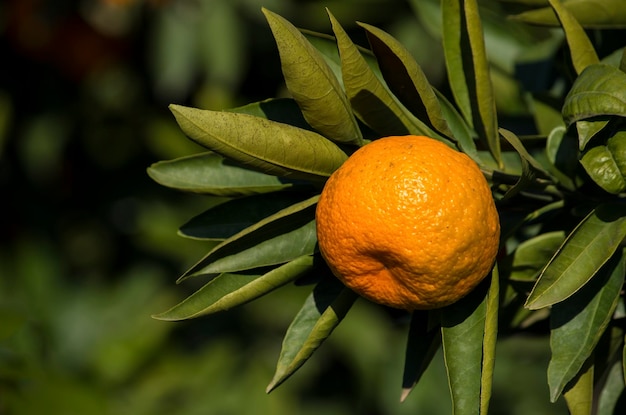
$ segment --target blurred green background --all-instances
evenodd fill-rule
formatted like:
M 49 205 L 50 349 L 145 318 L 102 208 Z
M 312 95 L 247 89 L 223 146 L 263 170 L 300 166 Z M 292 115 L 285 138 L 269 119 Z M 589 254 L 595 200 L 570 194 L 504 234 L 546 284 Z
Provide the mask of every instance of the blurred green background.
M 166 108 L 170 102 L 217 110 L 283 94 L 280 63 L 272 36 L 260 10 L 263 5 L 303 28 L 329 33 L 329 26 L 324 7 L 329 7 L 358 43 L 366 44 L 353 22 L 364 21 L 390 31 L 415 53 L 434 84 L 444 78 L 443 63 L 439 44 L 418 20 L 409 2 L 398 0 L 341 0 L 331 1 L 261 0 L 9 0 L 0 4 L 0 182 L 2 198 L 0 265 L 0 414 L 369 414 L 450 414 L 450 402 L 441 355 L 436 357 L 425 377 L 404 403 L 399 403 L 407 321 L 361 300 L 325 345 L 301 371 L 269 396 L 263 392 L 274 371 L 284 332 L 309 290 L 291 286 L 229 313 L 182 323 L 164 323 L 149 318 L 191 293 L 194 287 L 174 285 L 177 277 L 210 248 L 206 243 L 182 239 L 175 233 L 179 226 L 214 202 L 210 199 L 173 192 L 154 184 L 144 171 L 151 163 L 200 151 L 182 135 Z M 539 336 L 507 339 L 499 346 L 492 410 L 494 414 L 564 414 L 563 404 L 549 405 L 545 373 L 549 356 L 547 341 Z

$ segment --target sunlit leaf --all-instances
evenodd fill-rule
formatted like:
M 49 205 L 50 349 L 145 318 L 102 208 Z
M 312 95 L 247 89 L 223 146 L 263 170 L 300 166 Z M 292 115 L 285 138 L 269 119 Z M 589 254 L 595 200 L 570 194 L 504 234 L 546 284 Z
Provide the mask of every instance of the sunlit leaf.
M 226 111 L 241 113 L 255 116 L 282 123 L 288 124 L 303 129 L 312 130 L 312 128 L 306 121 L 296 101 L 290 98 L 272 98 L 265 100 L 248 104 L 230 109 Z
M 587 415 L 592 413 L 594 382 L 594 366 L 591 362 L 591 358 L 587 360 L 585 365 L 576 378 L 571 382 L 575 383 L 563 393 L 570 415 Z
M 559 0 L 549 0 L 549 3 L 556 13 L 565 33 L 570 52 L 571 59 L 575 70 L 579 74 L 588 66 L 599 63 L 599 59 L 592 44 L 584 30 L 576 19 Z
M 624 282 L 625 270 L 624 258 L 621 252 L 617 252 L 602 268 L 589 283 L 584 286 L 575 294 L 569 298 L 553 305 L 550 318 L 551 328 L 550 343 L 552 354 L 548 369 L 548 383 L 550 387 L 551 402 L 555 402 L 565 387 L 581 369 L 586 360 L 590 357 L 595 347 L 611 319 L 619 298 L 620 291 Z
M 584 218 L 580 223 L 568 236 L 564 243 L 543 271 L 533 289 L 526 303 L 527 308 L 536 309 L 551 305 L 564 300 L 583 287 L 613 254 L 626 235 L 626 210 L 620 205 L 601 205 Z
M 330 335 L 343 319 L 357 298 L 356 294 L 344 286 L 334 277 L 325 278 L 317 285 L 309 296 L 289 327 L 285 336 L 274 376 L 266 390 L 269 393 L 283 382 L 301 367 Z
M 202 153 L 194 155 L 167 161 L 163 161 L 152 164 L 148 169 L 149 176 L 158 183 L 164 186 L 183 191 L 229 197 L 274 192 L 294 186 L 293 184 L 273 176 L 245 168 L 235 162 L 230 161 L 215 153 Z
M 502 165 L 499 137 L 497 130 L 498 126 L 495 102 L 489 71 L 489 64 L 487 60 L 481 21 L 476 0 L 444 0 L 442 4 L 443 20 L 443 36 L 446 65 L 449 80 L 453 95 L 466 120 L 470 122 L 479 137 L 485 144 L 498 164 Z
M 313 254 L 316 248 L 317 240 L 314 216 L 318 195 L 284 209 L 262 220 L 227 239 L 215 247 L 203 258 L 182 275 L 179 282 L 191 276 L 204 275 L 213 275 L 229 272 L 234 272 L 279 264 L 290 261 L 303 255 Z
M 267 217 L 304 199 L 303 195 L 298 192 L 275 192 L 270 195 L 256 195 L 230 200 L 213 207 L 190 220 L 180 227 L 179 233 L 183 236 L 199 239 L 216 240 L 221 240 L 231 237 Z
M 624 9 L 622 0 L 570 0 L 563 3 L 563 7 L 569 11 L 584 28 L 598 28 L 605 29 L 625 27 L 626 17 L 626 9 Z M 537 9 L 530 10 L 511 17 L 517 20 L 532 24 L 548 26 L 559 26 L 559 20 L 551 7 L 545 7 Z
M 314 256 L 306 255 L 295 259 L 264 274 L 233 274 L 227 273 L 219 275 L 183 301 L 165 312 L 153 316 L 153 318 L 168 321 L 176 321 L 194 318 L 227 310 L 254 300 L 298 278 L 311 272 L 314 268 Z
M 426 311 L 414 311 L 411 320 L 407 342 L 405 356 L 405 361 L 402 386 L 402 391 L 400 400 L 403 402 L 419 381 L 432 360 L 435 354 L 441 345 L 441 332 L 438 327 L 436 328 L 429 327 L 429 313 Z
M 353 114 L 348 100 L 339 82 L 317 49 L 313 47 L 302 33 L 286 19 L 264 8 L 262 10 L 270 26 L 279 50 L 283 73 L 286 84 L 291 94 L 301 109 L 304 117 L 310 125 L 323 135 L 336 141 L 357 144 L 361 144 L 362 137 Z
M 359 23 L 366 31 L 371 46 L 386 82 L 390 89 L 404 105 L 409 110 L 418 118 L 427 123 L 429 127 L 452 139 L 453 135 L 442 112 L 441 106 L 433 88 L 419 65 L 406 48 L 396 39 L 385 31 L 364 23 Z
M 433 137 L 438 135 L 427 126 L 412 115 L 406 108 L 402 107 L 372 70 L 359 50 L 339 23 L 330 12 L 328 12 L 336 39 L 342 64 L 342 70 L 343 84 L 353 109 L 355 113 L 363 123 L 383 136 L 394 135 L 418 134 Z
M 612 115 L 626 117 L 626 83 L 626 73 L 612 66 L 603 64 L 590 65 L 578 76 L 565 99 L 562 111 L 564 119 L 568 126 L 577 121 L 594 117 Z
M 445 363 L 452 400 L 455 415 L 475 414 L 480 413 L 483 403 L 481 387 L 484 381 L 483 376 L 483 353 L 487 307 L 487 297 L 485 284 L 481 284 L 477 289 L 458 302 L 441 310 L 442 340 Z
M 320 181 L 326 180 L 347 158 L 346 154 L 332 142 L 320 135 L 310 131 L 246 114 L 204 110 L 174 105 L 169 105 L 182 130 L 194 141 L 225 157 L 235 160 L 252 169 L 275 175 L 293 178 Z
M 492 391 L 493 378 L 495 363 L 496 347 L 498 330 L 500 298 L 499 270 L 497 264 L 493 268 L 491 275 L 491 282 L 486 297 L 485 303 L 486 303 L 483 345 L 483 353 L 481 374 L 480 405 L 480 414 L 487 414 Z

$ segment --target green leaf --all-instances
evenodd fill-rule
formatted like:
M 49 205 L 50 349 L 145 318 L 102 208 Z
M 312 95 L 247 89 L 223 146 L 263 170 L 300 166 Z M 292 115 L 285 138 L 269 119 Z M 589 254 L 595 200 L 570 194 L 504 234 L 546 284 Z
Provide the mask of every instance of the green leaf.
M 276 192 L 293 186 L 293 184 L 270 175 L 247 169 L 235 162 L 226 160 L 220 155 L 213 153 L 203 153 L 173 160 L 157 162 L 148 167 L 148 175 L 155 181 L 164 186 L 175 189 L 190 192 L 229 197 Z
M 482 166 L 484 163 L 478 153 L 474 139 L 476 135 L 462 116 L 453 105 L 442 93 L 435 89 L 435 93 L 440 103 L 442 111 L 450 129 L 460 149 L 474 160 L 478 164 Z
M 626 117 L 626 82 L 626 74 L 613 66 L 602 64 L 589 66 L 578 76 L 565 99 L 562 111 L 565 122 L 568 126 L 580 120 L 601 116 L 617 115 L 622 117 Z
M 585 170 L 593 180 L 597 184 L 606 191 L 613 194 L 617 194 L 626 191 L 626 179 L 623 175 L 613 155 L 607 146 L 603 145 L 599 145 L 588 149 L 583 154 L 580 161 Z
M 445 0 L 442 2 L 444 51 L 448 77 L 453 95 L 465 119 L 470 122 L 479 137 L 487 147 L 499 166 L 502 166 L 500 144 L 497 130 L 498 126 L 494 94 L 489 72 L 489 65 L 487 60 L 481 23 L 476 0 Z
M 590 357 L 587 361 L 576 378 L 571 382 L 575 383 L 564 392 L 564 396 L 570 415 L 588 415 L 592 413 L 593 402 L 594 378 L 594 366 L 591 362 L 592 360 Z
M 183 236 L 197 239 L 222 240 L 231 237 L 267 217 L 287 207 L 303 200 L 303 194 L 292 192 L 277 192 L 270 195 L 256 195 L 230 200 L 213 207 L 193 218 L 180 227 L 179 233 Z
M 548 136 L 546 144 L 546 155 L 549 163 L 548 168 L 551 173 L 556 179 L 560 185 L 569 190 L 574 190 L 577 185 L 577 172 L 580 167 L 578 157 L 578 146 L 575 139 L 566 135 L 567 130 L 564 126 L 560 126 L 553 129 Z
M 626 130 L 621 130 L 617 132 L 607 140 L 607 148 L 611 154 L 622 176 L 626 177 Z
M 559 0 L 549 0 L 550 5 L 555 11 L 564 31 L 569 48 L 572 62 L 577 74 L 579 74 L 588 66 L 599 63 L 599 59 L 591 42 L 587 36 L 584 30 L 573 15 L 569 12 L 567 8 L 561 4 Z
M 424 135 L 435 138 L 439 135 L 416 118 L 405 108 L 400 104 L 376 75 L 362 55 L 360 50 L 352 41 L 333 15 L 328 11 L 333 31 L 336 38 L 342 65 L 342 74 L 344 87 L 348 96 L 354 112 L 363 123 L 382 136 L 414 134 Z
M 522 174 L 516 184 L 509 189 L 505 194 L 503 200 L 509 199 L 528 188 L 544 187 L 548 184 L 547 179 L 551 179 L 550 173 L 545 170 L 541 164 L 532 157 L 524 147 L 521 141 L 516 135 L 509 131 L 501 128 L 499 132 L 509 143 L 513 147 L 520 157 L 522 165 Z
M 426 122 L 428 126 L 449 138 L 455 139 L 443 114 L 441 106 L 433 88 L 419 65 L 407 49 L 396 39 L 385 31 L 364 23 L 357 23 L 366 30 L 368 39 L 381 70 L 382 74 L 390 89 L 405 107 L 419 119 Z
M 317 49 L 313 47 L 302 33 L 284 18 L 266 9 L 262 8 L 273 34 L 279 50 L 283 74 L 288 89 L 302 111 L 304 117 L 310 125 L 323 135 L 335 141 L 361 145 L 362 137 L 347 98 L 339 82 L 326 62 Z
M 414 311 L 411 317 L 411 322 L 409 330 L 405 355 L 405 361 L 402 385 L 401 402 L 403 402 L 418 382 L 428 367 L 434 356 L 441 345 L 441 331 L 430 327 L 429 321 L 430 317 L 428 311 Z
M 314 216 L 318 195 L 284 209 L 262 220 L 227 239 L 215 247 L 203 258 L 180 277 L 178 283 L 191 276 L 206 275 L 214 275 L 227 272 L 234 272 L 279 264 L 290 261 L 303 255 L 313 254 L 316 249 L 317 241 Z
M 616 307 L 624 280 L 625 272 L 624 258 L 621 251 L 613 256 L 590 281 L 575 294 L 562 302 L 553 305 L 550 318 L 551 326 L 550 344 L 552 355 L 548 368 L 548 383 L 550 387 L 551 402 L 555 402 L 568 383 L 578 374 L 586 360 L 590 357 L 595 347 L 606 328 Z
M 498 314 L 500 302 L 499 290 L 500 291 L 498 264 L 496 264 L 493 269 L 491 275 L 491 283 L 486 298 L 485 323 L 484 327 L 483 352 L 481 373 L 480 406 L 480 414 L 488 414 L 489 402 L 491 397 L 495 360 L 498 326 Z
M 596 119 L 592 120 L 581 120 L 576 122 L 576 128 L 578 133 L 579 143 L 579 147 L 581 151 L 584 150 L 588 142 L 608 125 L 610 119 Z
M 565 239 L 565 235 L 563 231 L 554 231 L 540 234 L 535 237 L 520 243 L 512 254 L 509 274 L 508 279 L 516 281 L 535 281 L 540 273 L 557 251 Z
M 262 101 L 251 103 L 238 107 L 226 110 L 226 111 L 246 114 L 290 125 L 307 130 L 314 129 L 308 124 L 295 100 L 288 98 L 271 98 Z
M 179 125 L 186 135 L 198 143 L 225 157 L 235 160 L 252 169 L 279 176 L 286 176 L 291 178 L 324 181 L 347 159 L 347 155 L 336 145 L 320 135 L 310 131 L 246 114 L 203 110 L 175 105 L 169 105 Z
M 528 298 L 526 308 L 537 309 L 555 304 L 568 298 L 585 285 L 602 266 L 613 254 L 626 235 L 626 211 L 622 205 L 600 205 L 595 210 L 588 214 L 570 234 L 550 262 L 543 271 Z
M 176 321 L 194 318 L 227 310 L 254 300 L 298 278 L 311 272 L 315 268 L 313 256 L 306 255 L 297 258 L 262 275 L 252 274 L 238 274 L 224 273 L 213 279 L 180 303 L 165 312 L 153 316 L 156 320 Z
M 268 393 L 272 391 L 300 368 L 312 355 L 330 335 L 343 319 L 353 304 L 357 297 L 355 293 L 345 287 L 335 277 L 328 276 L 317 285 L 309 296 L 289 327 L 283 341 L 282 347 L 274 376 L 266 389 Z
M 624 9 L 622 0 L 570 0 L 563 3 L 563 7 L 567 9 L 572 16 L 585 28 L 609 29 L 614 28 L 621 28 L 625 27 L 626 17 L 626 9 Z M 551 6 L 542 8 L 530 10 L 511 17 L 515 20 L 522 21 L 531 24 L 546 26 L 559 26 L 559 21 L 555 13 Z
M 466 297 L 455 303 L 441 310 L 442 340 L 444 358 L 453 405 L 453 411 L 454 415 L 479 414 L 483 406 L 483 392 L 488 395 L 489 391 L 481 391 L 484 382 L 483 375 L 483 351 L 486 322 L 487 302 L 486 285 L 482 284 Z

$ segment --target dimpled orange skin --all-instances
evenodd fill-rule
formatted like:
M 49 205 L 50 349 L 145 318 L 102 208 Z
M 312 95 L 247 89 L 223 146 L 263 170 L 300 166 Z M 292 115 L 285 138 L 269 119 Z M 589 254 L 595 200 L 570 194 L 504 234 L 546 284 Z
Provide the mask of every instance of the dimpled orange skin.
M 467 156 L 431 138 L 419 136 L 393 136 L 379 139 L 360 148 L 328 179 L 319 200 L 316 213 L 317 231 L 320 251 L 332 271 L 347 287 L 371 301 L 395 308 L 408 310 L 440 308 L 455 302 L 467 294 L 489 274 L 498 251 L 500 231 L 498 215 L 489 186 L 476 163 Z

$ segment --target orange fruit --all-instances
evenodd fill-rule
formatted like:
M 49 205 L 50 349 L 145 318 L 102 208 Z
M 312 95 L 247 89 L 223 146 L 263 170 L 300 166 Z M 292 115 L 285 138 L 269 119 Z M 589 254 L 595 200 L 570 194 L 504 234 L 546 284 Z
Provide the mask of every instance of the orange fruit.
M 320 252 L 334 274 L 349 288 L 371 301 L 396 308 L 410 310 L 439 308 L 455 302 L 467 294 L 489 274 L 498 251 L 500 228 L 498 215 L 488 183 L 476 163 L 467 156 L 434 139 L 421 136 L 395 136 L 378 139 L 360 148 L 329 178 L 322 192 L 316 211 L 316 223 Z

